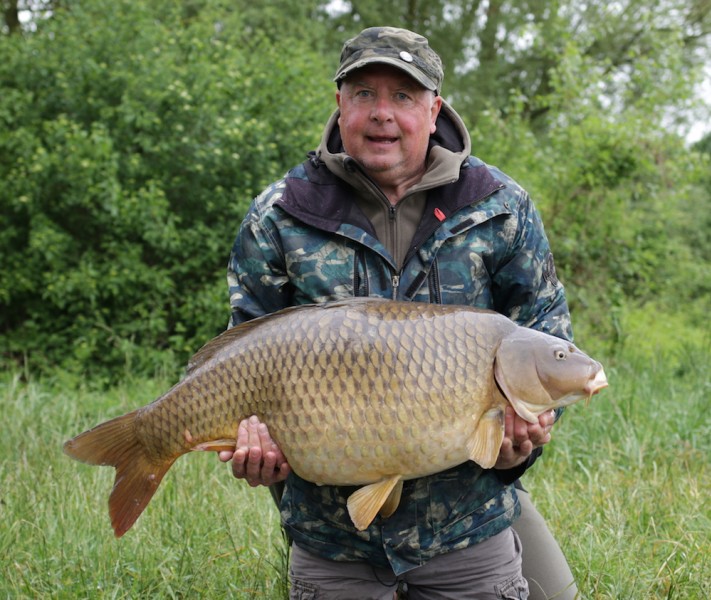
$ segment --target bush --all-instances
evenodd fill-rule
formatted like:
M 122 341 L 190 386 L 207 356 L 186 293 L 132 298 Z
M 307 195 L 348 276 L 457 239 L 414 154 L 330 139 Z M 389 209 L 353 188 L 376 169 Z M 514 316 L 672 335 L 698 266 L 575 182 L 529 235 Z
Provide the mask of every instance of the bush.
M 624 119 L 593 108 L 571 112 L 576 118 L 561 118 L 536 135 L 514 107 L 504 120 L 495 110 L 480 115 L 472 134 L 474 152 L 488 162 L 499 165 L 527 189 L 541 211 L 554 254 L 559 277 L 564 282 L 576 329 L 591 333 L 618 349 L 624 341 L 627 327 L 637 328 L 629 319 L 645 312 L 683 314 L 682 322 L 692 330 L 705 327 L 704 299 L 709 295 L 711 245 L 706 234 L 711 206 L 711 189 L 704 185 L 704 174 L 708 172 L 708 158 L 689 150 L 677 135 L 663 132 L 653 121 L 654 115 L 639 115 L 630 110 Z
M 3 61 L 0 67 L 0 252 L 5 257 L 0 279 L 2 355 L 5 360 L 26 360 L 32 365 L 57 364 L 69 369 L 109 372 L 122 365 L 148 373 L 174 358 L 181 365 L 190 353 L 225 327 L 229 314 L 224 272 L 230 247 L 250 198 L 314 148 L 334 101 L 323 56 L 302 37 L 267 37 L 244 24 L 235 7 L 212 2 L 186 5 L 168 0 L 150 3 L 100 1 L 91 3 L 70 3 L 28 36 L 0 36 Z

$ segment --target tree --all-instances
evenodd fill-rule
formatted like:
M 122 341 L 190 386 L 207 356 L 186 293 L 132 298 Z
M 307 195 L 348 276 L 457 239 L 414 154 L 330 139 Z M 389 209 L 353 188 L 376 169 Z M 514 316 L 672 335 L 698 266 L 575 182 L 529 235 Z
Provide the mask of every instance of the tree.
M 3 25 L 2 29 L 10 33 L 14 33 L 20 30 L 19 8 L 17 0 L 2 0 L 1 4 L 3 16 Z
M 119 366 L 149 372 L 167 358 L 181 365 L 192 351 L 225 326 L 228 308 L 223 273 L 229 245 L 250 199 L 317 144 L 322 127 L 333 106 L 333 77 L 342 41 L 367 25 L 400 24 L 428 35 L 446 63 L 444 91 L 470 127 L 475 155 L 506 170 L 528 189 L 542 212 L 574 311 L 584 311 L 598 335 L 619 336 L 614 316 L 630 307 L 691 307 L 684 319 L 696 326 L 702 320 L 703 281 L 708 281 L 708 245 L 699 215 L 709 208 L 708 161 L 701 152 L 687 148 L 673 121 L 690 107 L 696 67 L 708 54 L 709 3 L 633 0 L 612 4 L 546 0 L 492 0 L 349 2 L 337 14 L 326 0 L 291 3 L 269 0 L 258 5 L 244 0 L 38 1 L 32 6 L 53 8 L 18 28 L 7 25 L 0 36 L 0 195 L 0 354 L 4 359 L 63 365 L 67 369 L 116 373 Z M 4 9 L 29 6 L 5 1 Z
M 385 5 L 371 0 L 354 0 L 344 3 L 344 10 L 333 18 L 338 35 L 354 33 L 362 27 L 389 24 L 411 28 L 428 36 L 446 65 L 445 92 L 473 124 L 484 109 L 508 110 L 512 99 L 527 118 L 541 126 L 556 115 L 558 73 L 573 54 L 576 58 L 576 73 L 581 80 L 576 87 L 590 101 L 602 102 L 619 111 L 637 103 L 651 82 L 666 83 L 669 93 L 658 104 L 669 108 L 686 98 L 698 67 L 708 61 L 711 29 L 711 4 L 706 0 L 664 0 L 658 3 L 647 0 L 625 0 L 611 4 L 599 1 L 581 3 L 573 0 L 456 0 L 396 0 Z
M 2 10 L 3 20 L 0 24 L 0 32 L 10 34 L 18 34 L 23 29 L 21 14 L 25 16 L 31 30 L 37 21 L 49 17 L 59 5 L 59 0 L 0 0 L 0 7 Z

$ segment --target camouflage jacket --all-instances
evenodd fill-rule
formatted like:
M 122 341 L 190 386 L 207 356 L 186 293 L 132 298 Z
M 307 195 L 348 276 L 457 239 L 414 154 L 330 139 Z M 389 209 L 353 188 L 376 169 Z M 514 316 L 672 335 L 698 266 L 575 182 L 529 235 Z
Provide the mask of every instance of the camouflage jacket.
M 424 212 L 402 266 L 398 267 L 353 198 L 355 188 L 327 168 L 321 157 L 337 120 L 331 119 L 319 152 L 266 189 L 253 202 L 240 229 L 231 254 L 228 275 L 232 312 L 231 325 L 292 305 L 334 300 L 354 296 L 375 296 L 425 302 L 469 305 L 497 310 L 523 325 L 571 339 L 570 319 L 562 287 L 558 280 L 540 217 L 527 193 L 505 174 L 471 156 L 458 157 L 468 149 L 468 137 L 456 144 L 457 180 L 427 190 Z M 405 482 L 400 506 L 389 519 L 377 518 L 364 532 L 354 529 L 345 505 L 352 488 L 314 485 L 293 474 L 289 477 L 281 504 L 282 522 L 293 540 L 306 550 L 329 559 L 349 561 L 358 560 L 393 569 L 396 575 L 421 565 L 434 556 L 480 542 L 510 526 L 520 510 L 511 479 L 494 470 L 484 470 L 470 462 L 445 472 Z M 456 126 L 437 129 L 461 134 L 463 127 L 452 109 L 447 107 L 442 118 L 454 121 Z

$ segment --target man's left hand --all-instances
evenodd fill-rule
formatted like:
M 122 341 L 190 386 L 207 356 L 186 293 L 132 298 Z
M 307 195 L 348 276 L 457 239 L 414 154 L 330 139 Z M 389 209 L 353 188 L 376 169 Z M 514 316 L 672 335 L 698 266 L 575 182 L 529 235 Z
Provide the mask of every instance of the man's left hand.
M 551 440 L 550 432 L 555 421 L 555 411 L 551 410 L 541 414 L 537 423 L 530 423 L 517 415 L 511 406 L 507 406 L 505 416 L 505 436 L 501 446 L 499 456 L 494 468 L 504 470 L 518 466 L 528 458 L 535 448 L 543 446 Z

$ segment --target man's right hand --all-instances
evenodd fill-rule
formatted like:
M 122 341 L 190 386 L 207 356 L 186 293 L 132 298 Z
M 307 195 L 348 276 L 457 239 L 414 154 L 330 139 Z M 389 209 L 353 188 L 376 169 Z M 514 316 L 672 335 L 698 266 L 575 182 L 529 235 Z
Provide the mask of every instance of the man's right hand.
M 272 439 L 265 424 L 260 422 L 257 416 L 253 416 L 240 422 L 238 430 L 235 451 L 219 451 L 219 459 L 223 462 L 232 461 L 232 470 L 235 478 L 246 479 L 250 486 L 269 485 L 285 480 L 291 471 L 290 467 L 284 455 Z

